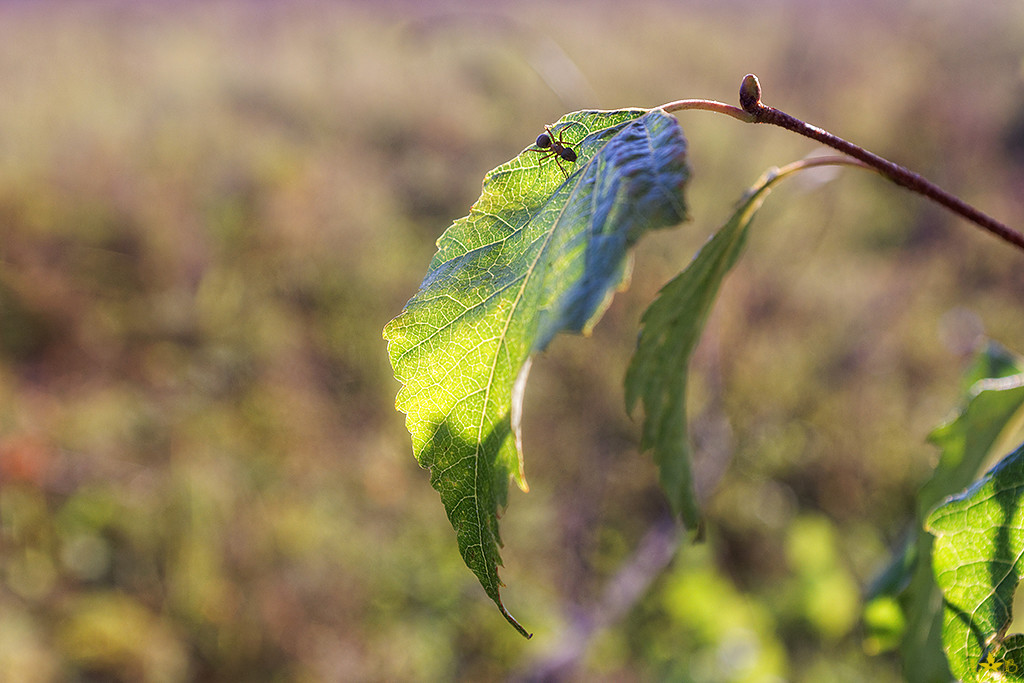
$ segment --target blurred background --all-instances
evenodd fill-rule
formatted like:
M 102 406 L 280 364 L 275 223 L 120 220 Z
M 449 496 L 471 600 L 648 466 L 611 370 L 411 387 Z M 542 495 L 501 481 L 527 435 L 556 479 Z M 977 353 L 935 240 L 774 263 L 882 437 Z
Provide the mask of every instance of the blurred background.
M 1024 351 L 1023 257 L 995 239 L 869 173 L 845 169 L 836 180 L 787 180 L 755 221 L 748 254 L 727 282 L 694 363 L 692 413 L 708 540 L 672 550 L 654 466 L 638 449 L 638 422 L 624 414 L 621 384 L 642 311 L 662 284 L 680 270 L 760 172 L 816 151 L 810 140 L 701 111 L 678 115 L 692 145 L 691 222 L 640 244 L 631 290 L 619 296 L 591 338 L 561 337 L 535 363 L 526 399 L 525 434 L 529 495 L 513 490 L 503 523 L 505 604 L 536 637 L 527 642 L 506 624 L 463 565 L 438 496 L 412 457 L 380 331 L 420 284 L 440 233 L 475 201 L 485 172 L 517 154 L 549 123 L 571 109 L 649 106 L 691 96 L 734 102 L 744 73 L 759 75 L 766 102 L 904 164 L 1019 229 L 1024 208 L 1024 4 L 1009 0 L 864 0 L 856 2 L 641 1 L 628 3 L 0 2 L 0 681 L 19 681 L 897 681 L 900 661 L 864 636 L 860 620 L 863 589 L 907 531 L 915 493 L 936 459 L 925 437 L 955 407 L 959 376 L 981 333 Z M 630 585 L 637 598 L 609 599 L 609 586 Z

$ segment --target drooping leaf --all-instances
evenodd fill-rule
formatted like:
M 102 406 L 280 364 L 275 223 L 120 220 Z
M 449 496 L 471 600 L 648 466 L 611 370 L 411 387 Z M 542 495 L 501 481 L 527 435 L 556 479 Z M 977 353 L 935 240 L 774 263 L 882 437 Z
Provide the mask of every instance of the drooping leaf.
M 500 601 L 498 511 L 505 506 L 510 476 L 526 491 L 519 433 L 520 407 L 531 353 L 544 348 L 558 331 L 587 332 L 602 314 L 612 294 L 628 275 L 629 249 L 645 231 L 676 225 L 686 218 L 683 188 L 688 176 L 685 139 L 675 119 L 659 111 L 633 109 L 606 112 L 586 111 L 566 115 L 549 130 L 552 137 L 577 154 L 575 163 L 533 146 L 485 176 L 482 194 L 467 217 L 458 220 L 438 239 L 438 249 L 418 292 L 384 331 L 396 378 L 403 382 L 395 406 L 405 414 L 419 464 L 430 469 L 432 485 L 439 491 L 465 562 L 507 619 L 526 635 Z
M 933 536 L 922 532 L 928 514 L 938 503 L 969 485 L 992 458 L 1007 424 L 1024 410 L 1024 388 L 1018 387 L 1013 377 L 1024 372 L 1024 360 L 991 342 L 981 351 L 965 374 L 962 406 L 956 417 L 933 431 L 928 439 L 941 449 L 939 461 L 930 479 L 922 486 L 917 499 L 918 526 L 909 536 L 902 551 L 896 554 L 890 568 L 878 578 L 868 592 L 866 611 L 877 601 L 898 600 L 904 610 L 905 626 L 899 644 L 906 680 L 910 683 L 945 683 L 951 677 L 942 652 L 943 599 L 932 570 Z
M 651 449 L 659 471 L 659 479 L 673 510 L 689 528 L 699 534 L 700 512 L 694 488 L 685 402 L 689 362 L 722 282 L 742 252 L 750 223 L 775 182 L 784 176 L 776 168 L 763 175 L 749 191 L 730 219 L 700 250 L 685 270 L 664 286 L 642 317 L 642 327 L 637 347 L 626 374 L 625 391 L 627 412 L 632 412 L 638 400 L 643 401 L 644 417 L 641 448 Z
M 1024 446 L 1019 446 L 964 492 L 948 499 L 928 516 L 926 529 L 935 536 L 932 557 L 935 579 L 944 597 L 943 641 L 952 673 L 963 681 L 980 681 L 990 674 L 990 670 L 979 668 L 979 662 L 1002 643 L 1012 619 L 1013 596 L 1024 568 L 1021 558 L 1024 552 Z M 1009 391 L 1024 393 L 1024 376 L 1016 375 L 1008 378 L 984 380 L 978 384 L 993 383 Z

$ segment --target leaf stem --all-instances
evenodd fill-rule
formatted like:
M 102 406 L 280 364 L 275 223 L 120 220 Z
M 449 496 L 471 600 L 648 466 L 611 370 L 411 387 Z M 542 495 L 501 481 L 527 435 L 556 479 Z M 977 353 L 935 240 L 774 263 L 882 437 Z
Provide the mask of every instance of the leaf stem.
M 745 119 L 733 112 L 715 107 L 677 106 L 689 101 L 682 101 L 665 105 L 666 111 L 693 108 L 703 108 L 722 112 L 744 121 L 776 125 L 817 141 L 863 162 L 897 184 L 932 200 L 1018 248 L 1024 251 L 1024 235 L 970 205 L 919 175 L 899 165 L 885 159 L 861 147 L 761 102 L 761 87 L 755 75 L 749 73 L 743 80 L 740 90 L 741 111 L 747 115 Z M 719 106 L 729 106 L 719 103 L 712 103 Z
M 754 117 L 746 111 L 737 107 L 713 100 L 695 99 L 677 100 L 663 105 L 657 108 L 669 113 L 685 110 L 698 110 L 711 111 L 726 114 L 746 123 L 750 123 L 754 122 Z

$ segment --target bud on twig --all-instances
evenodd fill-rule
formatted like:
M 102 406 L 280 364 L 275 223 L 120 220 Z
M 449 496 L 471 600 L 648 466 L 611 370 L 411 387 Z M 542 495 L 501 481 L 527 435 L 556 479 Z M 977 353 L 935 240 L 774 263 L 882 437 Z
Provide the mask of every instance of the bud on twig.
M 753 74 L 749 74 L 744 77 L 741 85 L 739 98 L 742 108 L 747 112 L 752 114 L 756 112 L 760 106 L 761 94 L 761 88 L 757 77 Z

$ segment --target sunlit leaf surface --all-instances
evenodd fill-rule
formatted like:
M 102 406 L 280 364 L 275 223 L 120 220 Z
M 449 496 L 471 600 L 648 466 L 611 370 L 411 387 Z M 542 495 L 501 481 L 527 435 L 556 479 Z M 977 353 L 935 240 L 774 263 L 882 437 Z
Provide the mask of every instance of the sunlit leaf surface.
M 936 580 L 944 596 L 943 640 L 952 673 L 964 681 L 986 680 L 994 669 L 977 666 L 984 656 L 988 657 L 1001 644 L 1012 617 L 1013 597 L 1022 573 L 1021 557 L 1024 552 L 1024 508 L 1020 505 L 1024 486 L 1024 447 L 1018 447 L 968 489 L 936 508 L 928 518 L 927 529 L 934 535 L 933 566 Z M 996 381 L 1024 388 L 1020 375 Z
M 420 290 L 384 331 L 395 376 L 403 383 L 395 405 L 405 413 L 419 464 L 430 469 L 432 485 L 439 491 L 465 561 L 509 621 L 525 634 L 500 600 L 498 511 L 506 504 L 509 477 L 526 489 L 518 429 L 522 391 L 531 353 L 544 348 L 559 331 L 585 332 L 596 322 L 628 272 L 628 250 L 645 231 L 676 225 L 687 217 L 682 191 L 688 176 L 685 139 L 675 119 L 660 112 L 633 109 L 607 112 L 585 111 L 567 115 L 550 129 L 551 137 L 577 156 L 575 163 L 534 145 L 485 176 L 482 194 L 467 217 L 458 220 L 443 234 Z
M 939 461 L 932 476 L 919 490 L 917 504 L 917 516 L 922 526 L 933 508 L 946 498 L 970 485 L 996 453 L 1006 425 L 1013 422 L 1014 416 L 1024 410 L 1024 387 L 1011 377 L 1024 373 L 1024 360 L 996 344 L 990 342 L 978 355 L 965 375 L 962 405 L 956 417 L 932 431 L 929 440 L 940 449 Z M 922 531 L 911 535 L 888 569 L 878 577 L 869 591 L 867 610 L 877 601 L 899 599 L 905 617 L 904 628 L 898 635 L 905 679 L 910 683 L 932 683 L 949 681 L 950 673 L 943 653 L 943 596 L 936 583 L 930 560 L 934 541 L 931 535 Z M 876 638 L 876 634 L 868 632 L 868 639 Z

